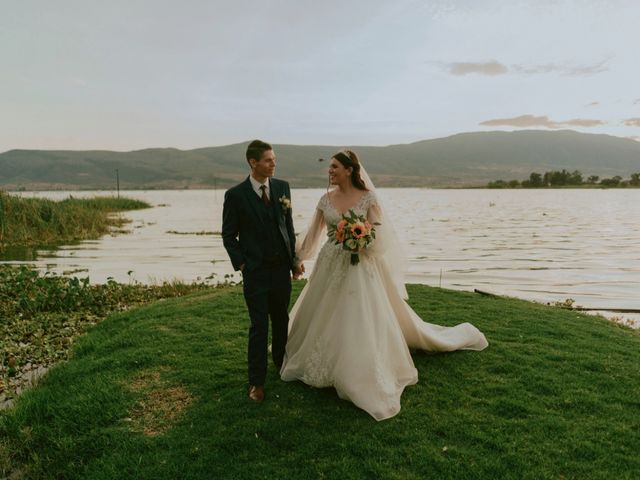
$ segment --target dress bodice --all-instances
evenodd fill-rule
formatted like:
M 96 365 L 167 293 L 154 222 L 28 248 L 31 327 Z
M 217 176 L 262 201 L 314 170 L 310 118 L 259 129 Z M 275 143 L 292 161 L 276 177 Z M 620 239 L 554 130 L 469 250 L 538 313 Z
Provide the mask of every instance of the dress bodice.
M 326 193 L 319 199 L 314 216 L 306 232 L 301 241 L 296 242 L 296 260 L 302 262 L 314 257 L 323 238 L 325 242 L 318 256 L 320 257 L 330 252 L 333 257 L 341 257 L 341 261 L 349 262 L 350 253 L 334 242 L 326 233 L 342 219 L 342 213 L 337 210 L 330 201 L 328 193 Z M 357 214 L 363 216 L 372 223 L 379 221 L 379 213 L 378 202 L 375 193 L 366 191 L 351 209 Z M 368 247 L 369 253 L 371 253 L 371 247 Z
M 347 212 L 339 212 L 332 204 L 329 198 L 329 194 L 325 193 L 320 199 L 317 206 L 317 209 L 322 211 L 325 223 L 327 227 L 337 224 L 341 219 L 343 213 L 346 214 Z M 366 191 L 360 198 L 358 202 L 351 208 L 356 214 L 365 216 L 366 218 L 369 208 L 376 203 L 376 198 L 374 193 L 370 191 Z

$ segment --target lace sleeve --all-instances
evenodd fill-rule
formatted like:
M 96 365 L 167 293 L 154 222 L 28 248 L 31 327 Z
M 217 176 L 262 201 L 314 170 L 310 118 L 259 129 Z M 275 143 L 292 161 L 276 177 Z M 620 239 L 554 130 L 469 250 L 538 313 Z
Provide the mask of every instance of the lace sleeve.
M 319 203 L 312 220 L 303 237 L 302 242 L 296 242 L 296 256 L 295 263 L 298 264 L 311 258 L 313 258 L 317 251 L 325 226 L 324 215 Z
M 380 225 L 374 225 L 376 233 L 376 238 L 368 247 L 365 251 L 369 256 L 380 256 L 385 250 L 384 240 L 384 235 L 380 235 L 381 231 L 386 227 L 382 223 L 382 212 L 375 195 L 372 191 L 366 200 L 365 206 L 367 207 L 367 219 L 371 224 L 380 223 Z
M 370 223 L 381 222 L 382 217 L 382 213 L 376 196 L 373 192 L 369 192 L 365 201 L 365 206 L 367 209 L 367 218 Z

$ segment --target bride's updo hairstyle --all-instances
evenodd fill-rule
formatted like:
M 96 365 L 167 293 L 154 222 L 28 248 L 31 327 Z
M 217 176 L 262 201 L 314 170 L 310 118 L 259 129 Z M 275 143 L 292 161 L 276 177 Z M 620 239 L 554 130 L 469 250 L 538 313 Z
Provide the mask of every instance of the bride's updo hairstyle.
M 351 150 L 342 150 L 334 155 L 333 158 L 340 162 L 345 168 L 352 168 L 352 170 L 350 178 L 353 186 L 357 189 L 367 191 L 365 184 L 361 177 L 360 173 L 361 167 L 356 153 Z

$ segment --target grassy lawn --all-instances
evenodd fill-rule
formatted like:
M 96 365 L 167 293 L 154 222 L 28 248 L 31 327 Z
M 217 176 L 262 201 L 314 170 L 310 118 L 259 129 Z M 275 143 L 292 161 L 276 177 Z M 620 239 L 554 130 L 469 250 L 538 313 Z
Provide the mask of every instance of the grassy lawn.
M 106 284 L 91 285 L 88 278 L 57 276 L 47 272 L 43 274 L 24 266 L 15 267 L 0 264 L 0 409 L 11 403 L 17 394 L 52 365 L 69 357 L 74 341 L 92 326 L 100 322 L 109 314 L 165 298 L 181 296 L 211 287 L 202 283 L 167 282 L 154 285 L 145 285 L 137 283 L 124 284 L 109 280 Z
M 486 334 L 491 346 L 485 351 L 429 355 L 418 351 L 413 357 L 421 379 L 418 384 L 407 388 L 402 398 L 402 411 L 397 417 L 379 423 L 353 405 L 336 397 L 334 389 L 312 389 L 300 383 L 282 383 L 271 365 L 267 380 L 267 400 L 260 406 L 246 400 L 246 340 L 248 321 L 240 287 L 217 288 L 111 315 L 75 342 L 71 359 L 51 369 L 36 388 L 22 395 L 13 409 L 0 413 L 0 474 L 14 478 L 167 479 L 315 478 L 464 479 L 596 479 L 636 479 L 640 468 L 640 334 L 598 318 L 518 300 L 485 297 L 467 293 L 411 285 L 409 302 L 426 321 L 448 325 L 470 320 Z

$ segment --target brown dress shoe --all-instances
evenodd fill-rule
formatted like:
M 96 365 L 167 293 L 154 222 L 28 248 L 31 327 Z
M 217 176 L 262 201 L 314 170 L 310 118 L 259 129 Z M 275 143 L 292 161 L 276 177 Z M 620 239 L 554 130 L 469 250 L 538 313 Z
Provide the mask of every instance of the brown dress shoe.
M 262 386 L 257 386 L 251 385 L 249 389 L 249 391 L 248 395 L 251 400 L 258 403 L 262 402 L 264 399 L 265 394 L 264 387 Z

